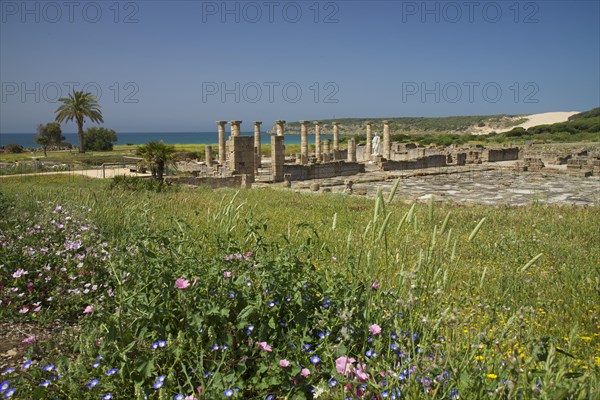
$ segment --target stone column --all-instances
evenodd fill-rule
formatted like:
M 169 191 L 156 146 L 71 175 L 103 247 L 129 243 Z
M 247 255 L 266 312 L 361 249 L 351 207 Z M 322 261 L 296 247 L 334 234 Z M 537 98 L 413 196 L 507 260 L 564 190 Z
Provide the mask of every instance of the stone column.
M 364 161 L 368 161 L 371 159 L 372 149 L 372 122 L 368 121 L 364 124 L 366 124 L 366 144 L 364 157 Z
M 240 136 L 240 123 L 241 125 L 242 121 L 232 121 L 230 122 L 231 128 L 231 136 Z
M 320 125 L 321 125 L 320 121 L 315 121 L 315 149 L 316 161 L 320 163 L 322 159 L 321 154 L 321 144 L 320 129 Z
M 347 161 L 350 162 L 356 162 L 356 143 L 354 138 L 350 138 L 348 141 L 348 148 Z
M 216 121 L 218 128 L 218 160 L 221 165 L 225 165 L 226 157 L 225 133 L 225 125 L 228 121 Z
M 258 170 L 261 166 L 262 159 L 261 154 L 261 139 L 260 135 L 261 133 L 261 126 L 262 122 L 260 121 L 253 121 L 254 127 L 254 137 L 255 159 L 255 171 L 257 172 Z
M 279 135 L 271 135 L 271 149 L 272 171 L 272 176 L 273 182 L 280 182 L 284 180 L 284 172 L 285 154 L 284 137 Z
M 331 153 L 330 144 L 330 140 L 325 140 L 323 144 L 323 160 L 324 162 L 328 162 L 330 159 L 330 151 Z
M 309 153 L 308 148 L 308 129 L 307 125 L 308 121 L 300 121 L 301 127 L 301 150 L 300 163 L 303 165 L 307 164 L 308 162 Z
M 208 167 L 212 166 L 212 146 L 208 145 L 206 145 L 205 148 L 205 162 Z
M 339 151 L 339 123 L 337 122 L 333 122 L 333 144 L 334 156 L 336 152 Z
M 284 120 L 276 120 L 277 130 L 277 136 L 283 136 L 284 134 L 284 129 L 286 121 Z
M 390 121 L 386 120 L 383 121 L 383 148 L 382 152 L 383 157 L 387 160 L 389 160 L 391 155 L 390 129 Z

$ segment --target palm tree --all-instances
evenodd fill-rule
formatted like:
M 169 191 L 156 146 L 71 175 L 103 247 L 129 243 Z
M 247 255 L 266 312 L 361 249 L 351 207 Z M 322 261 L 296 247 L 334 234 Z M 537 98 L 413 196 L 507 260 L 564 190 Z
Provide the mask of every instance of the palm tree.
M 152 175 L 161 182 L 163 179 L 165 164 L 173 160 L 176 151 L 174 146 L 165 144 L 162 140 L 160 142 L 152 141 L 138 147 L 136 153 L 140 156 L 147 162 L 152 165 Z
M 100 110 L 100 106 L 97 102 L 95 96 L 88 92 L 78 91 L 74 90 L 72 94 L 69 94 L 69 98 L 61 98 L 59 99 L 63 104 L 55 111 L 56 115 L 55 121 L 61 124 L 64 120 L 69 121 L 75 120 L 77 124 L 78 130 L 79 152 L 85 154 L 85 150 L 83 136 L 84 136 L 83 127 L 86 118 L 95 123 L 103 123 L 103 118 Z

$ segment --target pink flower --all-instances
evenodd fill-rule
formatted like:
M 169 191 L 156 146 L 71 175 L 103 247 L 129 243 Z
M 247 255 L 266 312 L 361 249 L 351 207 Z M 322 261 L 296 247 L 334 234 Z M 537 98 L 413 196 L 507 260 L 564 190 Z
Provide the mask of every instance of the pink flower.
M 357 364 L 357 366 L 353 371 L 357 377 L 360 381 L 364 381 L 368 379 L 369 375 L 369 374 L 365 372 L 366 365 L 364 364 Z
M 379 282 L 375 281 L 372 284 L 372 288 L 375 289 L 379 288 L 380 284 Z
M 369 331 L 374 335 L 378 335 L 380 334 L 382 330 L 380 326 L 378 324 L 374 324 L 369 327 Z
M 19 269 L 12 274 L 13 278 L 18 278 L 24 275 L 28 274 L 28 271 L 21 269 Z
M 88 314 L 93 313 L 94 309 L 92 305 L 88 305 L 84 310 L 83 312 L 84 314 Z
M 287 359 L 283 359 L 279 361 L 279 366 L 283 368 L 287 368 L 290 364 L 290 363 Z
M 305 378 L 310 375 L 310 370 L 306 368 L 303 368 L 300 373 L 301 376 Z
M 184 289 L 190 286 L 190 282 L 182 277 L 180 277 L 176 280 L 175 285 L 175 287 L 179 289 Z
M 22 343 L 27 344 L 29 344 L 34 342 L 38 339 L 37 338 L 36 336 L 31 336 L 27 338 L 22 341 Z
M 336 369 L 339 373 L 345 375 L 343 376 L 348 376 L 352 370 L 353 364 L 356 360 L 353 358 L 349 358 L 345 356 L 342 356 L 337 359 L 336 360 Z
M 256 342 L 256 344 L 261 350 L 269 352 L 272 352 L 272 347 L 270 346 L 265 342 Z
M 232 275 L 231 271 L 225 271 L 223 274 L 224 277 L 226 278 L 230 278 Z

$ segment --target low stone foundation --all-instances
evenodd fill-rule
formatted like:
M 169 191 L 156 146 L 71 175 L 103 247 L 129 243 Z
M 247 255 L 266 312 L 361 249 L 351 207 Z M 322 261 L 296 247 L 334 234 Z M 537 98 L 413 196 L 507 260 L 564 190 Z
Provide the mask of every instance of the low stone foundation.
M 236 176 L 222 177 L 185 177 L 181 176 L 169 177 L 164 178 L 167 183 L 171 183 L 188 185 L 199 186 L 206 186 L 213 189 L 220 188 L 247 188 L 250 183 L 245 180 L 245 175 L 234 175 Z
M 432 155 L 424 157 L 414 160 L 394 161 L 388 160 L 380 162 L 380 168 L 382 171 L 399 170 L 407 170 L 442 167 L 446 165 L 447 157 L 444 155 Z
M 296 165 L 287 164 L 283 166 L 284 174 L 289 174 L 292 181 L 298 181 L 314 179 L 329 178 L 337 176 L 347 176 L 365 172 L 365 167 L 363 163 L 338 161 L 336 162 L 332 162 L 320 164 Z

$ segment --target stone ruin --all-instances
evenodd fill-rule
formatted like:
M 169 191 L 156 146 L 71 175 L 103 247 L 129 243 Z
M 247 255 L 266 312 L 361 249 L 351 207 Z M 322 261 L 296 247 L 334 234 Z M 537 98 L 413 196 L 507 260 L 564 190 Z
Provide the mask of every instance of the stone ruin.
M 276 132 L 271 134 L 271 160 L 266 175 L 261 154 L 260 132 L 262 122 L 254 121 L 254 136 L 241 136 L 241 121 L 230 121 L 230 138 L 225 141 L 225 126 L 228 121 L 217 121 L 218 139 L 218 150 L 214 160 L 212 146 L 205 146 L 205 162 L 198 165 L 184 165 L 179 169 L 190 171 L 193 179 L 178 179 L 186 183 L 207 184 L 212 187 L 225 186 L 250 187 L 257 179 L 266 182 L 282 182 L 289 188 L 293 181 L 298 181 L 356 175 L 364 172 L 367 165 L 380 171 L 414 170 L 510 161 L 517 161 L 513 167 L 518 171 L 542 171 L 549 160 L 559 164 L 566 164 L 566 172 L 587 177 L 600 171 L 600 157 L 583 152 L 567 156 L 528 154 L 526 158 L 519 147 L 485 148 L 481 145 L 451 146 L 424 145 L 391 142 L 390 121 L 383 121 L 383 136 L 380 145 L 382 154 L 373 154 L 373 135 L 371 122 L 366 123 L 366 145 L 357 145 L 354 138 L 348 139 L 346 148 L 341 149 L 339 139 L 339 123 L 333 122 L 333 142 L 321 139 L 321 121 L 312 122 L 315 138 L 315 153 L 309 153 L 308 134 L 310 121 L 300 121 L 300 153 L 285 159 L 285 120 L 275 120 Z M 352 181 L 347 179 L 345 193 L 352 193 Z

